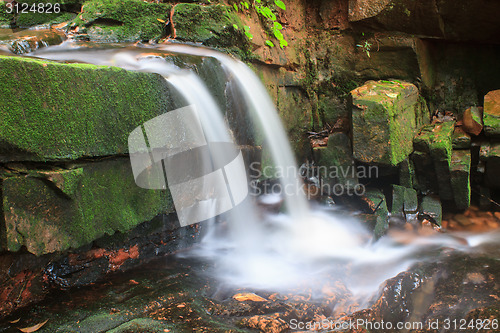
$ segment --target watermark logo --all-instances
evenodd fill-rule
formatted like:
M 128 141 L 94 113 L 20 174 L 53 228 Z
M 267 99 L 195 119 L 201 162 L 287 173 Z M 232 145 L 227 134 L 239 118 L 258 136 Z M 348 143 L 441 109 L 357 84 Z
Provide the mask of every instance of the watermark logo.
M 196 110 L 193 106 L 186 106 L 166 113 L 150 120 L 133 130 L 129 135 L 128 142 L 131 164 L 135 182 L 139 187 L 147 189 L 165 189 L 169 187 L 181 226 L 185 226 L 215 217 L 232 209 L 244 200 L 248 194 L 247 178 L 242 153 L 233 142 L 208 142 Z

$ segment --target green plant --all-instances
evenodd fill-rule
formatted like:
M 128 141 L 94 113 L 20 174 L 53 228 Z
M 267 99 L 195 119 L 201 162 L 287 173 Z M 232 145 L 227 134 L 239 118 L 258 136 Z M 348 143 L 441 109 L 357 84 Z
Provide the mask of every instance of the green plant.
M 250 1 L 241 1 L 232 5 L 235 11 L 241 10 L 248 13 L 253 9 L 262 18 L 267 25 L 268 31 L 265 32 L 268 36 L 272 34 L 273 37 L 277 39 L 281 48 L 288 46 L 288 42 L 286 41 L 282 32 L 283 28 L 282 24 L 278 22 L 274 11 L 281 10 L 286 10 L 286 6 L 284 2 L 280 0 L 274 0 L 274 2 L 263 0 L 254 0 Z M 244 26 L 244 31 L 247 37 L 251 40 L 253 36 L 250 32 L 250 26 Z M 276 45 L 269 39 L 264 42 L 268 47 L 273 47 Z M 237 25 L 234 29 L 238 30 Z
M 370 56 L 370 52 L 372 44 L 365 40 L 366 41 L 362 44 L 357 44 L 356 46 L 360 48 L 364 51 L 369 58 Z

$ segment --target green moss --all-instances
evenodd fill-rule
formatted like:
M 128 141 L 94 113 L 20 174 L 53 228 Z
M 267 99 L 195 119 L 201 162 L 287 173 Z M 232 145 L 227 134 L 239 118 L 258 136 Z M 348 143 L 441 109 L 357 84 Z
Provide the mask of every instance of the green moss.
M 240 20 L 230 11 L 230 7 L 223 5 L 216 5 L 202 6 L 198 4 L 190 3 L 182 3 L 175 6 L 173 21 L 176 32 L 176 38 L 185 41 L 200 42 L 207 46 L 220 47 L 231 47 L 236 46 L 244 50 L 248 48 L 248 41 L 241 29 L 235 29 L 233 25 L 242 26 Z
M 169 191 L 155 191 L 142 189 L 135 184 L 128 158 L 84 164 L 75 169 L 50 172 L 46 171 L 40 172 L 33 171 L 27 176 L 8 177 L 3 183 L 3 202 L 7 239 L 4 249 L 15 252 L 25 245 L 29 251 L 37 255 L 79 247 L 89 243 L 105 234 L 112 234 L 117 231 L 124 232 L 131 229 L 140 223 L 148 221 L 159 214 L 173 212 L 173 204 Z
M 75 18 L 71 23 L 72 28 L 77 26 L 81 29 L 79 32 L 88 34 L 91 40 L 113 42 L 140 41 L 157 40 L 165 35 L 165 24 L 157 19 L 168 22 L 170 13 L 171 5 L 150 3 L 139 0 L 110 0 L 98 1 L 94 0 L 85 2 L 82 8 L 82 13 Z
M 406 159 L 413 150 L 412 139 L 416 130 L 416 111 L 418 107 L 418 90 L 414 85 L 397 81 L 369 81 L 364 85 L 352 91 L 353 105 L 352 118 L 354 149 L 355 158 L 364 162 L 375 162 L 394 166 Z M 370 145 L 365 144 L 370 141 Z
M 0 76 L 0 123 L 0 160 L 46 160 L 74 159 L 86 156 L 101 156 L 127 153 L 128 136 L 134 128 L 155 117 L 169 110 L 171 103 L 167 94 L 166 83 L 159 75 L 126 71 L 117 68 L 79 64 L 62 64 L 39 60 L 0 56 L 1 69 Z

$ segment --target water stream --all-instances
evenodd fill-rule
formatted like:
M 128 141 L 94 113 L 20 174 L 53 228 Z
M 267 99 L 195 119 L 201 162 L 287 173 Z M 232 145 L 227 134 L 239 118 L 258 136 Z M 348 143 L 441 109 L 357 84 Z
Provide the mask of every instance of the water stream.
M 297 166 L 285 131 L 275 108 L 263 85 L 253 71 L 241 62 L 230 57 L 209 49 L 175 44 L 159 46 L 155 48 L 97 49 L 87 49 L 67 42 L 60 46 L 49 47 L 31 54 L 36 57 L 55 60 L 86 62 L 98 65 L 111 65 L 133 70 L 157 73 L 163 76 L 182 96 L 187 104 L 196 106 L 208 141 L 215 142 L 232 142 L 232 135 L 220 110 L 203 81 L 193 72 L 170 63 L 161 56 L 161 52 L 213 58 L 218 60 L 226 73 L 227 81 L 234 80 L 244 99 L 245 106 L 255 123 L 265 133 L 265 142 L 271 153 L 276 168 L 290 172 L 282 172 L 281 182 L 285 192 L 286 213 L 273 214 L 260 212 L 256 204 L 256 198 L 250 197 L 223 217 L 224 223 L 214 225 L 202 242 L 186 256 L 205 257 L 214 262 L 213 274 L 220 280 L 231 285 L 268 290 L 284 291 L 298 288 L 315 290 L 319 293 L 327 280 L 333 277 L 343 282 L 359 303 L 368 302 L 384 281 L 406 270 L 417 261 L 433 261 L 433 254 L 452 249 L 456 251 L 471 252 L 485 244 L 498 243 L 494 235 L 489 234 L 479 235 L 466 234 L 454 235 L 439 234 L 426 237 L 385 237 L 377 242 L 372 242 L 370 234 L 357 219 L 320 207 L 311 208 L 301 190 L 302 186 L 296 172 Z

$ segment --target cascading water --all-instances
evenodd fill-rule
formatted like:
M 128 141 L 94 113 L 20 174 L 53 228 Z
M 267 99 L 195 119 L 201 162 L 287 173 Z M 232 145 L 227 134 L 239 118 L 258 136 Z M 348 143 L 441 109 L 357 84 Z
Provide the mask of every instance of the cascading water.
M 267 214 L 259 212 L 253 198 L 249 198 L 226 215 L 228 232 L 210 232 L 193 253 L 210 257 L 215 261 L 217 269 L 216 274 L 224 281 L 240 286 L 278 290 L 298 287 L 320 289 L 326 279 L 334 278 L 342 281 L 353 294 L 366 296 L 376 292 L 383 281 L 405 270 L 416 261 L 416 253 L 420 254 L 418 260 L 431 260 L 424 254 L 438 251 L 446 247 L 461 250 L 469 250 L 487 243 L 495 242 L 494 236 L 461 235 L 470 245 L 463 245 L 462 240 L 446 235 L 416 238 L 404 246 L 395 239 L 387 237 L 371 244 L 369 233 L 355 219 L 334 217 L 326 210 L 319 208 L 311 209 L 301 190 L 301 185 L 296 172 L 283 172 L 282 186 L 285 190 L 286 214 Z M 56 60 L 67 60 L 88 62 L 100 65 L 113 65 L 127 69 L 159 73 L 182 95 L 186 103 L 196 105 L 208 142 L 231 142 L 231 135 L 216 103 L 201 80 L 193 73 L 179 68 L 161 59 L 146 56 L 151 49 L 72 50 L 72 43 L 59 47 L 51 47 L 32 54 L 38 57 Z M 244 102 L 264 134 L 276 167 L 282 170 L 298 170 L 285 132 L 273 104 L 256 75 L 245 64 L 212 50 L 182 45 L 162 45 L 153 50 L 215 58 L 221 63 L 229 78 L 235 81 L 244 98 Z

